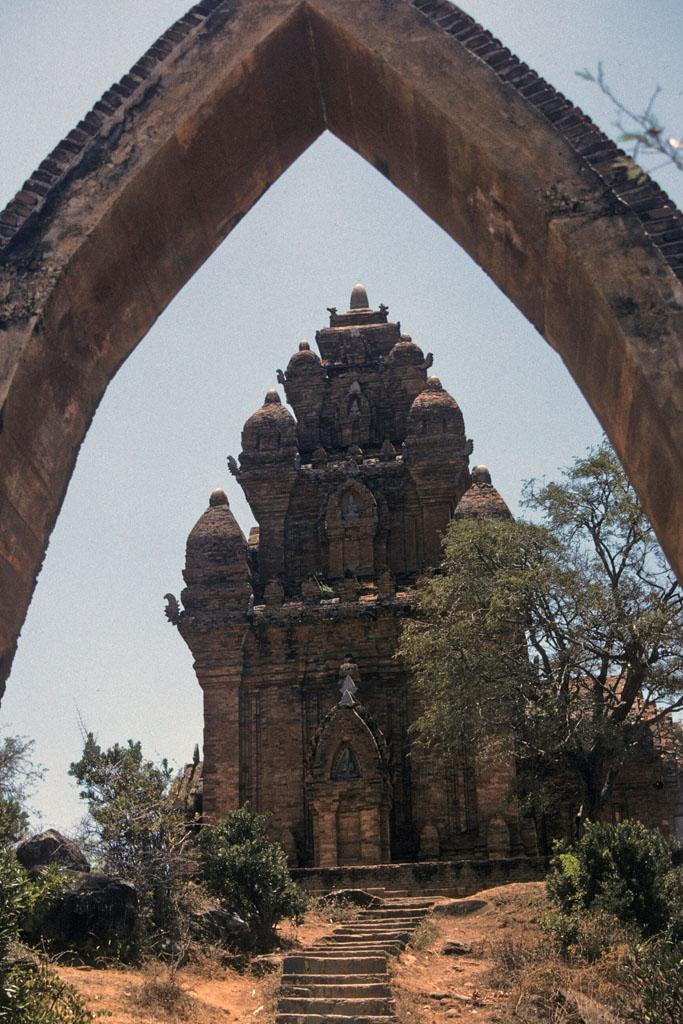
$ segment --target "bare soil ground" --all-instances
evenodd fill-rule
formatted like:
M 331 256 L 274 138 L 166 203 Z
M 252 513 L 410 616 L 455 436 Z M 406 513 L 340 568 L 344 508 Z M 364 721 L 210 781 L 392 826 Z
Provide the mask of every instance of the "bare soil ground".
M 172 1005 L 164 996 L 165 983 L 168 978 L 168 969 L 162 965 L 151 963 L 145 969 L 113 967 L 108 968 L 55 966 L 62 980 L 74 986 L 92 1011 L 101 1012 L 103 1024 L 218 1024 L 248 1022 L 267 1024 L 272 1020 L 279 979 L 278 963 L 292 948 L 313 944 L 332 929 L 344 913 L 337 912 L 334 922 L 330 916 L 316 911 L 307 914 L 303 925 L 286 924 L 279 929 L 283 942 L 283 949 L 267 957 L 274 965 L 274 970 L 265 972 L 261 969 L 241 971 L 221 965 L 207 957 L 204 962 L 179 970 L 177 977 L 179 988 L 185 996 Z
M 449 917 L 433 916 L 423 925 L 412 948 L 408 948 L 395 964 L 393 986 L 399 1020 L 404 1024 L 446 1024 L 449 1020 L 481 1024 L 619 1024 L 628 1019 L 633 997 L 624 987 L 626 946 L 619 946 L 619 935 L 614 934 L 615 947 L 594 963 L 583 960 L 569 962 L 558 954 L 541 921 L 549 907 L 543 882 L 513 884 L 484 890 L 469 899 L 482 901 L 484 905 L 469 915 Z M 456 955 L 443 953 L 448 941 L 459 943 L 469 951 Z
M 450 1021 L 483 1024 L 617 1024 L 625 1019 L 613 1010 L 620 1003 L 617 960 L 575 969 L 553 956 L 550 941 L 539 925 L 547 904 L 543 882 L 512 884 L 482 891 L 469 899 L 484 902 L 475 912 L 460 916 L 430 915 L 418 929 L 411 945 L 392 963 L 392 984 L 398 1018 L 404 1024 L 445 1024 Z M 228 1022 L 272 1023 L 279 980 L 279 962 L 292 948 L 314 944 L 337 924 L 353 915 L 353 911 L 324 913 L 310 912 L 301 926 L 286 925 L 282 930 L 283 949 L 268 958 L 274 968 L 265 974 L 254 968 L 243 972 L 210 961 L 180 970 L 178 980 L 185 998 L 175 1005 L 164 1002 L 163 983 L 157 993 L 153 979 L 168 977 L 158 965 L 139 970 L 58 967 L 60 976 L 78 989 L 91 1009 L 105 1011 L 108 1024 L 224 1024 Z M 459 943 L 468 949 L 452 955 L 443 951 L 448 942 Z
M 413 947 L 409 947 L 396 963 L 393 984 L 399 1018 L 406 1024 L 435 1024 L 451 1020 L 498 1024 L 509 1019 L 506 1012 L 509 1001 L 508 987 L 500 976 L 498 957 L 492 957 L 492 949 L 502 942 L 541 938 L 539 920 L 546 903 L 544 883 L 539 882 L 511 884 L 482 891 L 469 899 L 485 901 L 484 907 L 469 914 L 455 917 L 432 916 L 416 936 Z M 447 941 L 455 941 L 471 948 L 471 953 L 460 955 L 445 955 L 441 951 Z

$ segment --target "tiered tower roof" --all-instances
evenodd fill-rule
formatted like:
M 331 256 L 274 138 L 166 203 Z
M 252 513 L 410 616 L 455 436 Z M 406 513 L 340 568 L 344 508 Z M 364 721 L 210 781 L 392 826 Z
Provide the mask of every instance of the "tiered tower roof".
M 346 313 L 329 307 L 329 325 L 316 332 L 319 355 L 303 340 L 277 377 L 294 414 L 284 405 L 277 389 L 267 391 L 263 405 L 245 421 L 240 459 L 229 458 L 230 468 L 242 487 L 259 525 L 247 544 L 229 509 L 224 492 L 214 492 L 210 507 L 189 536 L 186 576 L 190 601 L 203 602 L 205 580 L 223 581 L 237 598 L 252 589 L 256 602 L 320 601 L 325 587 L 346 601 L 354 595 L 392 595 L 398 585 L 410 585 L 424 569 L 439 562 L 441 535 L 452 517 L 467 518 L 482 514 L 510 517 L 483 466 L 469 474 L 468 464 L 471 451 L 460 406 L 435 376 L 427 376 L 434 360 L 389 318 L 386 304 L 372 310 L 364 285 L 354 285 Z

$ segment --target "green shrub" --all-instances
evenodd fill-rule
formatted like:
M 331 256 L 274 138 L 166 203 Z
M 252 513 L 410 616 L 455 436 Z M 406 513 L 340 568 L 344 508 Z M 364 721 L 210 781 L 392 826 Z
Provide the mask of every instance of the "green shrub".
M 64 982 L 41 960 L 31 961 L 22 960 L 11 964 L 0 965 L 0 1022 L 8 1024 L 91 1024 L 96 1019 L 84 1006 L 75 990 Z
M 630 983 L 638 1005 L 629 1018 L 639 1024 L 680 1024 L 683 1019 L 683 943 L 675 943 L 666 937 L 652 939 L 636 947 L 630 962 Z
M 270 841 L 267 836 L 268 821 L 266 817 L 252 812 L 246 807 L 229 814 L 224 822 L 216 826 L 203 826 L 199 838 L 200 861 L 204 880 L 209 891 L 220 899 L 229 911 L 240 915 L 248 925 L 258 948 L 268 948 L 275 943 L 275 927 L 280 920 L 287 917 L 299 917 L 305 910 L 308 902 L 305 893 L 292 881 L 288 870 L 286 853 L 281 845 Z
M 59 888 L 59 879 L 53 872 L 34 882 L 9 850 L 0 850 L 0 1022 L 8 1024 L 89 1024 L 94 1018 L 84 1007 L 76 993 L 70 986 L 66 985 L 40 960 L 22 954 L 18 939 L 22 919 L 34 909 L 52 899 Z
M 666 874 L 663 881 L 663 894 L 667 908 L 668 918 L 665 933 L 666 939 L 675 944 L 683 944 L 683 867 L 676 867 Z
M 549 896 L 562 915 L 571 918 L 588 910 L 600 910 L 612 914 L 622 922 L 634 925 L 645 935 L 653 935 L 665 928 L 669 919 L 669 910 L 665 888 L 665 878 L 672 867 L 672 845 L 657 831 L 648 829 L 639 822 L 628 820 L 615 826 L 604 823 L 586 824 L 584 835 L 569 849 L 557 846 L 546 881 Z
M 569 953 L 590 963 L 594 963 L 600 960 L 607 954 L 621 947 L 630 947 L 639 936 L 632 926 L 627 925 L 611 912 L 605 910 L 597 909 L 586 914 L 578 915 L 572 941 L 569 947 Z
M 21 920 L 31 907 L 32 895 L 29 877 L 12 852 L 7 850 L 0 850 L 0 961 L 4 961 L 13 942 L 17 939 Z

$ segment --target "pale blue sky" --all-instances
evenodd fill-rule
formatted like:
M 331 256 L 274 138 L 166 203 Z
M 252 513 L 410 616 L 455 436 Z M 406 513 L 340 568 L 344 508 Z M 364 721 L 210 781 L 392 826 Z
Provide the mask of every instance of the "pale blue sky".
M 46 825 L 71 828 L 81 812 L 66 767 L 80 753 L 79 717 L 105 744 L 139 737 L 147 754 L 182 764 L 201 737 L 201 702 L 189 652 L 163 616 L 163 594 L 181 589 L 185 539 L 215 486 L 224 486 L 246 533 L 253 520 L 224 459 L 239 452 L 240 429 L 301 340 L 326 324 L 326 305 L 345 308 L 353 282 L 363 280 L 373 305 L 383 302 L 421 346 L 435 355 L 434 371 L 462 406 L 476 461 L 489 463 L 496 485 L 514 510 L 524 478 L 552 474 L 600 437 L 599 427 L 556 355 L 471 260 L 377 172 L 329 135 L 322 138 L 275 184 L 165 312 L 111 384 L 82 449 L 28 617 L 0 715 L 0 728 L 36 738 L 36 759 L 50 769 L 34 800 Z M 190 5 L 184 0 L 0 0 L 0 71 L 1 137 L 0 206 L 6 202 L 50 149 L 163 30 Z M 576 77 L 575 71 L 603 60 L 612 86 L 626 101 L 641 107 L 657 82 L 664 87 L 659 113 L 671 130 L 681 132 L 683 4 L 674 0 L 471 0 L 464 7 L 610 132 L 613 115 L 596 88 Z M 679 205 L 683 205 L 683 176 L 668 168 L 657 176 Z

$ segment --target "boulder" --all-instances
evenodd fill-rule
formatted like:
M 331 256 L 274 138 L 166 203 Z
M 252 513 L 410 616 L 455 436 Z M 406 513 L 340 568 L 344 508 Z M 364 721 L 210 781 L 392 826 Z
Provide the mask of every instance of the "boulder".
M 445 942 L 442 948 L 443 955 L 464 956 L 472 954 L 472 947 L 464 943 L 454 940 L 450 940 Z
M 372 907 L 379 907 L 382 902 L 379 898 L 361 889 L 341 889 L 331 891 L 320 898 L 320 903 L 325 904 L 330 903 L 361 907 L 365 908 Z
M 250 968 L 257 977 L 260 977 L 270 973 L 274 973 L 280 971 L 282 967 L 284 955 L 275 953 L 276 954 L 265 954 L 257 956 L 251 959 L 250 964 Z
M 481 899 L 459 899 L 436 905 L 431 912 L 433 916 L 465 916 L 486 909 L 489 905 L 488 901 Z
M 91 871 L 88 860 L 74 841 L 64 836 L 56 830 L 50 829 L 21 841 L 15 849 L 16 857 L 22 865 L 29 870 L 40 867 L 55 865 L 86 874 Z
M 212 908 L 197 912 L 192 915 L 192 930 L 199 936 L 211 942 L 223 943 L 231 946 L 248 947 L 252 942 L 252 937 L 248 924 L 238 915 L 227 911 L 221 908 Z
M 132 943 L 137 923 L 137 894 L 133 883 L 101 874 L 71 871 L 66 869 L 64 873 L 64 890 L 44 911 L 31 914 L 21 929 L 30 941 L 44 940 L 61 948 L 87 952 L 114 950 L 122 952 Z

